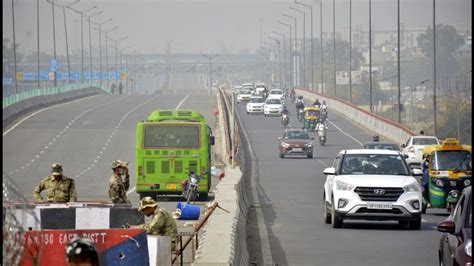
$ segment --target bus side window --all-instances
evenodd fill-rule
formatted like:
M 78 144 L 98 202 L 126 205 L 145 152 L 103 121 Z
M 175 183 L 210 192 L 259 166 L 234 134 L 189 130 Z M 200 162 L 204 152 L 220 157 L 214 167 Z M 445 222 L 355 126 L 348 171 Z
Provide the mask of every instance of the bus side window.
M 210 136 L 209 139 L 210 145 L 215 145 L 215 137 L 214 136 Z

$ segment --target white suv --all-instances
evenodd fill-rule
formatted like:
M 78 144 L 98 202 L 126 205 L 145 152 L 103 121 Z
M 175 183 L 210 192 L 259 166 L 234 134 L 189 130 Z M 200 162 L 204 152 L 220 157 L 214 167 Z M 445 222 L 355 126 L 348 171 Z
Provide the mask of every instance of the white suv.
M 421 168 L 422 157 L 423 149 L 428 145 L 439 145 L 440 143 L 438 139 L 434 136 L 413 136 L 408 139 L 406 143 L 401 145 L 402 149 L 402 154 L 406 155 L 406 161 L 411 168 Z
M 278 100 L 283 101 L 284 99 L 284 92 L 282 90 L 278 89 L 271 89 L 269 93 L 267 99 L 280 99 Z
M 246 108 L 247 114 L 252 113 L 263 113 L 264 111 L 265 99 L 261 96 L 253 96 L 250 98 L 250 102 L 247 103 Z
M 332 223 L 333 228 L 341 228 L 344 220 L 356 219 L 363 220 L 397 220 L 402 225 L 407 225 L 411 229 L 420 229 L 421 221 L 422 194 L 420 185 L 414 175 L 418 176 L 422 174 L 421 170 L 413 169 L 413 175 L 402 154 L 398 151 L 367 149 L 341 150 L 333 162 L 332 167 L 326 168 L 323 173 L 327 175 L 324 187 L 324 223 Z

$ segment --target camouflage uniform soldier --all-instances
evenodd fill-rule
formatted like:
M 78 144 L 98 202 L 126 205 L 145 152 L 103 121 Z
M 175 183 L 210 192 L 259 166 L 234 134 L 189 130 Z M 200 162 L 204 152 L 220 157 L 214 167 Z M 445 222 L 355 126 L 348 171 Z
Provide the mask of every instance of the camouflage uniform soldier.
M 129 188 L 130 182 L 129 177 L 128 166 L 127 168 L 128 163 L 119 160 L 115 160 L 112 164 L 112 169 L 114 173 L 109 179 L 109 197 L 113 203 L 131 203 L 127 198 L 126 193 Z M 125 176 L 124 180 L 121 179 L 124 174 Z
M 131 226 L 131 228 L 136 228 L 145 229 L 146 233 L 152 235 L 167 236 L 171 238 L 171 250 L 176 251 L 178 239 L 178 233 L 176 221 L 172 217 L 169 212 L 162 208 L 158 207 L 158 203 L 150 197 L 143 197 L 140 202 L 140 207 L 138 210 L 145 214 L 143 215 L 149 216 L 153 216 L 150 222 L 148 223 L 136 226 Z
M 51 176 L 45 177 L 35 188 L 33 192 L 33 196 L 37 202 L 75 202 L 77 199 L 75 184 L 74 180 L 63 175 L 63 169 L 60 163 L 56 163 L 52 165 L 52 172 Z M 41 192 L 44 190 L 48 191 L 46 193 L 47 198 L 45 201 L 41 196 Z

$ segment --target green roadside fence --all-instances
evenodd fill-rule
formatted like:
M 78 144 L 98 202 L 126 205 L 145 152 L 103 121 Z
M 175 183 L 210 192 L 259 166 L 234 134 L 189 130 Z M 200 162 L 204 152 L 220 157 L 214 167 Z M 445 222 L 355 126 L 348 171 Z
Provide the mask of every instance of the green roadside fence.
M 70 91 L 78 90 L 93 87 L 99 88 L 100 89 L 107 93 L 110 93 L 110 89 L 102 87 L 99 83 L 82 83 L 78 84 L 70 84 L 62 86 L 45 88 L 35 89 L 30 90 L 19 93 L 3 98 L 3 109 L 14 104 L 19 102 L 25 100 L 35 97 L 42 96 L 53 95 L 63 93 Z

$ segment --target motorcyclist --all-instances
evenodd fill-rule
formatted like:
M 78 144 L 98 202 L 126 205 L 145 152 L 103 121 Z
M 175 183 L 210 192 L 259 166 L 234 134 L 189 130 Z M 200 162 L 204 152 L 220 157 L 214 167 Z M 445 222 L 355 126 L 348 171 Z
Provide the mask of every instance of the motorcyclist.
M 290 91 L 290 97 L 292 100 L 293 102 L 295 98 L 295 91 L 293 87 Z
M 283 114 L 288 115 L 289 112 L 286 106 L 284 104 L 283 107 L 281 114 L 282 112 L 282 116 Z
M 379 140 L 379 135 L 377 134 L 373 136 L 373 140 L 374 142 L 378 142 Z
M 317 97 L 313 105 L 318 107 L 322 105 L 321 104 L 318 98 Z
M 304 109 L 304 101 L 303 96 L 299 95 L 301 96 L 298 96 L 298 97 L 295 104 L 296 104 L 296 109 Z

